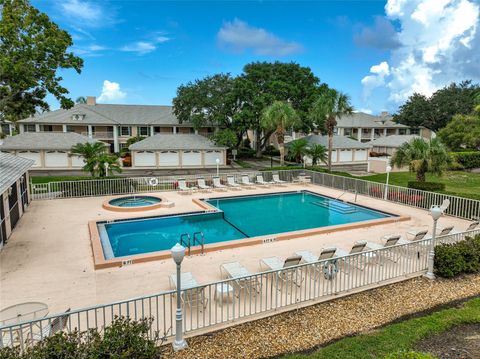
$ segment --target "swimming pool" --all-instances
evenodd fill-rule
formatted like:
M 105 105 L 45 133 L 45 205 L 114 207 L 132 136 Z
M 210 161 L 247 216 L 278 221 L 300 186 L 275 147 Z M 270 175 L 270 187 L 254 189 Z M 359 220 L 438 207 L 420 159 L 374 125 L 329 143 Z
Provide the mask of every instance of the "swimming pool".
M 394 215 L 337 200 L 307 191 L 299 191 L 261 195 L 256 195 L 210 199 L 203 200 L 218 210 L 209 214 L 204 212 L 130 220 L 120 220 L 109 223 L 103 222 L 97 223 L 101 243 L 105 259 L 129 256 L 152 252 L 168 250 L 179 241 L 181 234 L 188 233 L 192 239 L 195 232 L 203 232 L 204 244 L 210 244 L 267 235 L 366 221 L 390 217 Z

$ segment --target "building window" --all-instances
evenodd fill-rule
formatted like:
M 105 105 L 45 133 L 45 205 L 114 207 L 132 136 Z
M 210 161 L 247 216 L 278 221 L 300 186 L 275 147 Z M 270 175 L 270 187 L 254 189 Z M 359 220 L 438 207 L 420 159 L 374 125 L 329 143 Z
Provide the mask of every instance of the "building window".
M 138 127 L 138 135 L 141 136 L 149 136 L 149 127 Z
M 68 125 L 66 127 L 66 131 L 69 132 L 75 132 L 74 126 Z
M 344 131 L 344 135 L 347 136 L 351 136 L 352 134 L 352 129 L 350 128 L 345 128 Z
M 51 125 L 42 125 L 42 131 L 45 132 L 53 132 L 53 126 Z
M 8 124 L 2 124 L 1 127 L 1 133 L 8 135 L 11 135 L 10 130 L 10 125 Z
M 405 135 L 406 133 L 406 129 L 399 129 L 399 135 Z
M 36 132 L 36 126 L 33 124 L 27 124 L 29 125 L 24 125 L 24 132 Z
M 410 134 L 415 135 L 419 135 L 420 133 L 420 129 L 418 128 L 411 128 L 410 130 Z
M 120 135 L 123 136 L 131 136 L 131 127 L 127 126 L 123 126 L 121 127 L 120 128 Z
M 128 148 L 127 143 L 121 143 L 119 144 L 120 150 L 121 150 L 125 148 Z
M 85 115 L 83 114 L 73 114 L 72 116 L 72 120 L 75 121 L 82 121 L 84 119 Z

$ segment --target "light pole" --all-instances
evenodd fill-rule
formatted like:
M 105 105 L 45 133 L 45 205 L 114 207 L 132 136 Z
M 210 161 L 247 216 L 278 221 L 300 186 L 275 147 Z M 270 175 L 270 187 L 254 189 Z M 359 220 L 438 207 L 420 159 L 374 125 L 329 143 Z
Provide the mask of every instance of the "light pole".
M 430 209 L 430 214 L 433 219 L 433 228 L 432 235 L 428 257 L 428 268 L 427 272 L 425 276 L 429 279 L 435 279 L 435 276 L 433 272 L 434 270 L 434 257 L 436 233 L 437 222 L 441 215 L 442 215 L 442 211 L 440 207 L 438 206 L 432 206 Z
M 384 196 L 384 200 L 387 200 L 388 198 L 388 193 L 389 179 L 389 175 L 392 169 L 392 168 L 389 164 L 386 168 L 386 173 L 387 173 L 385 189 Z
M 108 177 L 109 173 L 108 175 L 109 167 L 109 163 L 107 162 L 104 163 L 105 173 L 105 177 Z
M 188 346 L 186 342 L 183 337 L 183 325 L 181 295 L 181 264 L 184 258 L 185 254 L 185 248 L 178 243 L 173 247 L 171 249 L 171 254 L 173 259 L 176 264 L 176 278 L 177 282 L 176 286 L 177 290 L 176 297 L 177 297 L 176 320 L 176 328 L 175 339 L 173 343 L 173 347 L 174 351 L 177 351 L 185 349 Z
M 217 177 L 219 176 L 219 169 L 220 159 L 218 158 L 217 157 L 215 161 L 216 163 Z
M 308 158 L 305 154 L 303 157 L 303 164 L 304 170 L 306 167 L 306 162 Z

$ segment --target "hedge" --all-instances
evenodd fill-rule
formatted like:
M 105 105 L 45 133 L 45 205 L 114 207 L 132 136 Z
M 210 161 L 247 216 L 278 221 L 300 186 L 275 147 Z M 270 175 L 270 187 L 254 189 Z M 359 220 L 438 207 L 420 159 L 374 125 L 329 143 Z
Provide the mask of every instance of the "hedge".
M 471 151 L 469 152 L 454 152 L 450 153 L 451 157 L 453 158 L 454 162 L 456 162 L 463 166 L 464 169 L 480 168 L 480 151 Z
M 451 244 L 440 244 L 435 247 L 435 258 L 434 263 L 435 269 L 435 273 L 440 276 L 446 278 L 451 278 L 464 273 L 480 273 L 480 234 L 473 238 L 468 237 L 464 240 Z
M 445 184 L 441 183 L 433 182 L 425 182 L 409 181 L 407 186 L 410 188 L 427 191 L 441 191 L 445 189 Z

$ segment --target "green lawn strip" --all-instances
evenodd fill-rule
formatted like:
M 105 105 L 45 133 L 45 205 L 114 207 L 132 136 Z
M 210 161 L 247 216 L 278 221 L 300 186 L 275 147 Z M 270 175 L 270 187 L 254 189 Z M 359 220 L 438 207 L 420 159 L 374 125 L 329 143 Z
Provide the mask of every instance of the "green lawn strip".
M 398 323 L 389 325 L 372 333 L 355 336 L 342 339 L 319 350 L 309 354 L 293 354 L 285 356 L 284 359 L 304 359 L 308 358 L 321 359 L 331 359 L 382 358 L 388 354 L 403 350 L 412 350 L 415 344 L 422 339 L 444 332 L 450 328 L 461 324 L 480 323 L 480 298 L 476 298 L 465 303 L 461 308 L 455 308 L 445 309 L 426 316 L 408 320 Z
M 96 177 L 87 176 L 31 176 L 30 178 L 32 182 L 32 183 L 37 184 L 47 183 L 52 182 L 71 181 L 92 180 L 96 180 L 100 178 L 94 178 Z M 110 178 L 119 178 L 117 177 L 107 177 Z

